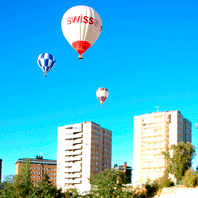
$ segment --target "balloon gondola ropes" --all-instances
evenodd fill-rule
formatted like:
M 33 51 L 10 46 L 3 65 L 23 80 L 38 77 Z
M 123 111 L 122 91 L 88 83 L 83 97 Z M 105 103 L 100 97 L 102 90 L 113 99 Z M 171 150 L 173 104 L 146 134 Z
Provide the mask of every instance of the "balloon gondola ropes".
M 102 28 L 102 21 L 99 15 L 93 8 L 86 6 L 75 6 L 66 11 L 64 15 L 63 16 L 61 23 L 62 31 L 66 39 L 73 48 L 77 51 L 79 55 L 79 59 L 83 59 L 83 55 L 85 51 L 89 49 L 96 41 L 100 35 Z

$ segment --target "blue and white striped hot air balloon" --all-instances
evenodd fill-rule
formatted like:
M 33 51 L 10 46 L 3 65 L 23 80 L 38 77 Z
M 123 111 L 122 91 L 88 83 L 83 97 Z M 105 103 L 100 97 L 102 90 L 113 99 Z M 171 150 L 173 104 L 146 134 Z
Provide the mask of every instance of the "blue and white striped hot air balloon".
M 198 131 L 198 123 L 195 123 L 195 127 Z
M 41 68 L 45 75 L 43 76 L 46 77 L 46 75 L 54 66 L 56 61 L 55 60 L 55 59 L 51 54 L 47 53 L 42 53 L 44 54 L 40 54 L 38 57 L 37 62 L 40 68 Z

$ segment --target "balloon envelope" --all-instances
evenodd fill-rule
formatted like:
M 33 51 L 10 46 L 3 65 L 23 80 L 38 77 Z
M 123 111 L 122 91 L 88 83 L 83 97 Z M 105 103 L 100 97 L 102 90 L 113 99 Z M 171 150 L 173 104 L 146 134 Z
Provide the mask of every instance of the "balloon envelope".
M 54 67 L 56 60 L 55 62 L 55 58 L 50 54 L 48 53 L 42 53 L 44 54 L 40 54 L 38 57 L 37 62 L 40 68 L 41 68 L 45 75 L 46 77 L 46 74 Z
M 198 131 L 198 123 L 197 124 L 196 122 L 195 127 Z
M 95 43 L 99 36 L 101 32 L 102 28 L 102 21 L 99 15 L 93 8 L 86 6 L 75 6 L 66 11 L 61 21 L 62 31 L 66 39 L 75 50 L 81 55 Z
M 96 95 L 98 99 L 101 104 L 102 105 L 105 101 L 107 98 L 109 94 L 108 90 L 106 88 L 102 87 L 98 88 L 98 90 L 96 91 Z

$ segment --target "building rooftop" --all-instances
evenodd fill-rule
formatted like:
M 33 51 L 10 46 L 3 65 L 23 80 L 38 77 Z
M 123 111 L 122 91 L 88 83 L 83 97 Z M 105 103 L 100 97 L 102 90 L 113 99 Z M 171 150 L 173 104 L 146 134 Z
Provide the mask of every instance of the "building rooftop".
M 31 161 L 31 163 L 35 163 L 39 164 L 43 163 L 41 164 L 50 164 L 57 165 L 57 160 L 45 159 L 44 160 L 42 156 L 36 156 L 36 158 L 21 158 L 16 161 L 15 164 L 18 163 L 22 163 L 22 162 L 27 160 L 28 159 L 32 160 Z

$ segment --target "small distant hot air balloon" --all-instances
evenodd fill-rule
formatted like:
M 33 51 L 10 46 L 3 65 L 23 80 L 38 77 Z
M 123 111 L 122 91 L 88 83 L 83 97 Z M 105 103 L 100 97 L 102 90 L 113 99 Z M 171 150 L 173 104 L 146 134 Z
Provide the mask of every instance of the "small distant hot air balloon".
M 44 73 L 44 77 L 46 77 L 46 74 L 54 67 L 55 63 L 56 62 L 54 57 L 50 54 L 46 53 L 42 53 L 44 54 L 40 54 L 38 57 L 37 62 L 39 66 L 42 70 Z
M 99 36 L 101 32 L 102 28 L 102 21 L 99 15 L 93 8 L 86 6 L 75 6 L 66 11 L 61 21 L 62 31 L 66 39 L 78 53 L 79 55 L 79 59 L 83 59 L 83 53 L 87 50 L 95 43 Z
M 103 104 L 107 98 L 109 94 L 108 90 L 106 88 L 102 87 L 98 88 L 98 90 L 96 91 L 96 95 L 98 99 L 101 104 L 102 107 L 103 105 Z
M 198 123 L 197 124 L 196 122 L 195 127 L 198 131 Z

